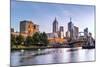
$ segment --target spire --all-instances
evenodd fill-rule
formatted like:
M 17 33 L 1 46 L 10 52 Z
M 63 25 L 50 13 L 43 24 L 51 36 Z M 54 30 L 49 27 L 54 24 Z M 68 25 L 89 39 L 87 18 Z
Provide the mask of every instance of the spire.
M 55 16 L 55 21 L 57 21 L 56 17 Z
M 70 16 L 70 22 L 72 22 L 72 18 Z
M 57 18 L 56 20 L 56 16 L 54 22 L 54 23 L 58 23 Z

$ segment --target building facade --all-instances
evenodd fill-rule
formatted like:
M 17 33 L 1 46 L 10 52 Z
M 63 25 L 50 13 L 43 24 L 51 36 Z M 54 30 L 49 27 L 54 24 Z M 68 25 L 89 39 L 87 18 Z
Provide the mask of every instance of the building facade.
M 64 27 L 62 26 L 60 26 L 59 33 L 60 38 L 64 38 Z
M 74 25 L 71 20 L 71 19 L 70 17 L 70 22 L 68 24 L 68 30 L 70 33 L 70 40 L 73 40 L 74 38 Z
M 77 40 L 79 36 L 79 29 L 76 25 L 75 27 L 71 20 L 71 19 L 70 17 L 70 22 L 68 24 L 68 32 L 71 34 L 69 35 L 71 40 Z
M 56 33 L 47 33 L 47 35 L 49 43 L 50 44 L 63 43 L 67 40 L 65 39 L 59 38 L 58 34 Z
M 89 34 L 88 33 L 88 28 L 85 28 L 84 31 L 84 37 L 87 38 Z
M 21 21 L 20 24 L 20 33 L 27 34 L 28 36 L 32 36 L 34 33 L 39 32 L 39 25 L 34 24 L 32 21 L 23 20 L 25 21 Z
M 11 32 L 14 32 L 14 28 L 11 28 Z
M 75 26 L 74 27 L 74 39 L 77 40 L 79 36 L 79 28 Z
M 55 19 L 53 22 L 53 33 L 57 33 L 58 31 L 58 22 L 56 18 Z

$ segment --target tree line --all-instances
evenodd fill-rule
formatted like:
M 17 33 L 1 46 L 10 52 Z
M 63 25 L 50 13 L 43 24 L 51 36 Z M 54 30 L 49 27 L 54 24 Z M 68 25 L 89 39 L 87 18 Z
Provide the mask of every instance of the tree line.
M 36 32 L 33 36 L 28 36 L 25 38 L 21 35 L 19 35 L 15 37 L 15 36 L 11 34 L 11 46 L 16 45 L 22 45 L 29 46 L 33 45 L 38 46 L 48 46 L 46 45 L 50 42 L 48 42 L 48 38 L 45 32 L 41 33 Z

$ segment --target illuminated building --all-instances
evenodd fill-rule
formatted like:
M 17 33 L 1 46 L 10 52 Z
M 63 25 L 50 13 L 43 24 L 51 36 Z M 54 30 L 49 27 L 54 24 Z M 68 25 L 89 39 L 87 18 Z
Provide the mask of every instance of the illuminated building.
M 62 26 L 60 26 L 60 28 L 59 32 L 60 38 L 64 38 L 64 27 Z
M 31 21 L 23 20 L 25 21 L 21 21 L 20 24 L 20 33 L 23 33 L 29 35 L 27 36 L 32 36 L 34 33 L 39 32 L 39 25 L 34 24 L 32 21 Z

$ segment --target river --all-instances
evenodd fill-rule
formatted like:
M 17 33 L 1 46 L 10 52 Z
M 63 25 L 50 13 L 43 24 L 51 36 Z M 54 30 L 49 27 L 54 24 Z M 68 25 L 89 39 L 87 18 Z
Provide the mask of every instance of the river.
M 27 51 L 27 50 L 23 52 L 19 51 L 15 51 L 11 52 L 11 66 L 21 66 L 25 65 L 23 66 L 28 65 L 32 65 L 45 64 L 60 63 L 69 63 L 74 62 L 72 63 L 76 62 L 74 63 L 78 62 L 91 61 L 95 61 L 95 49 L 83 49 L 79 48 L 72 50 L 69 48 L 59 48 L 55 49 L 54 48 L 50 49 L 45 49 L 41 50 Z

